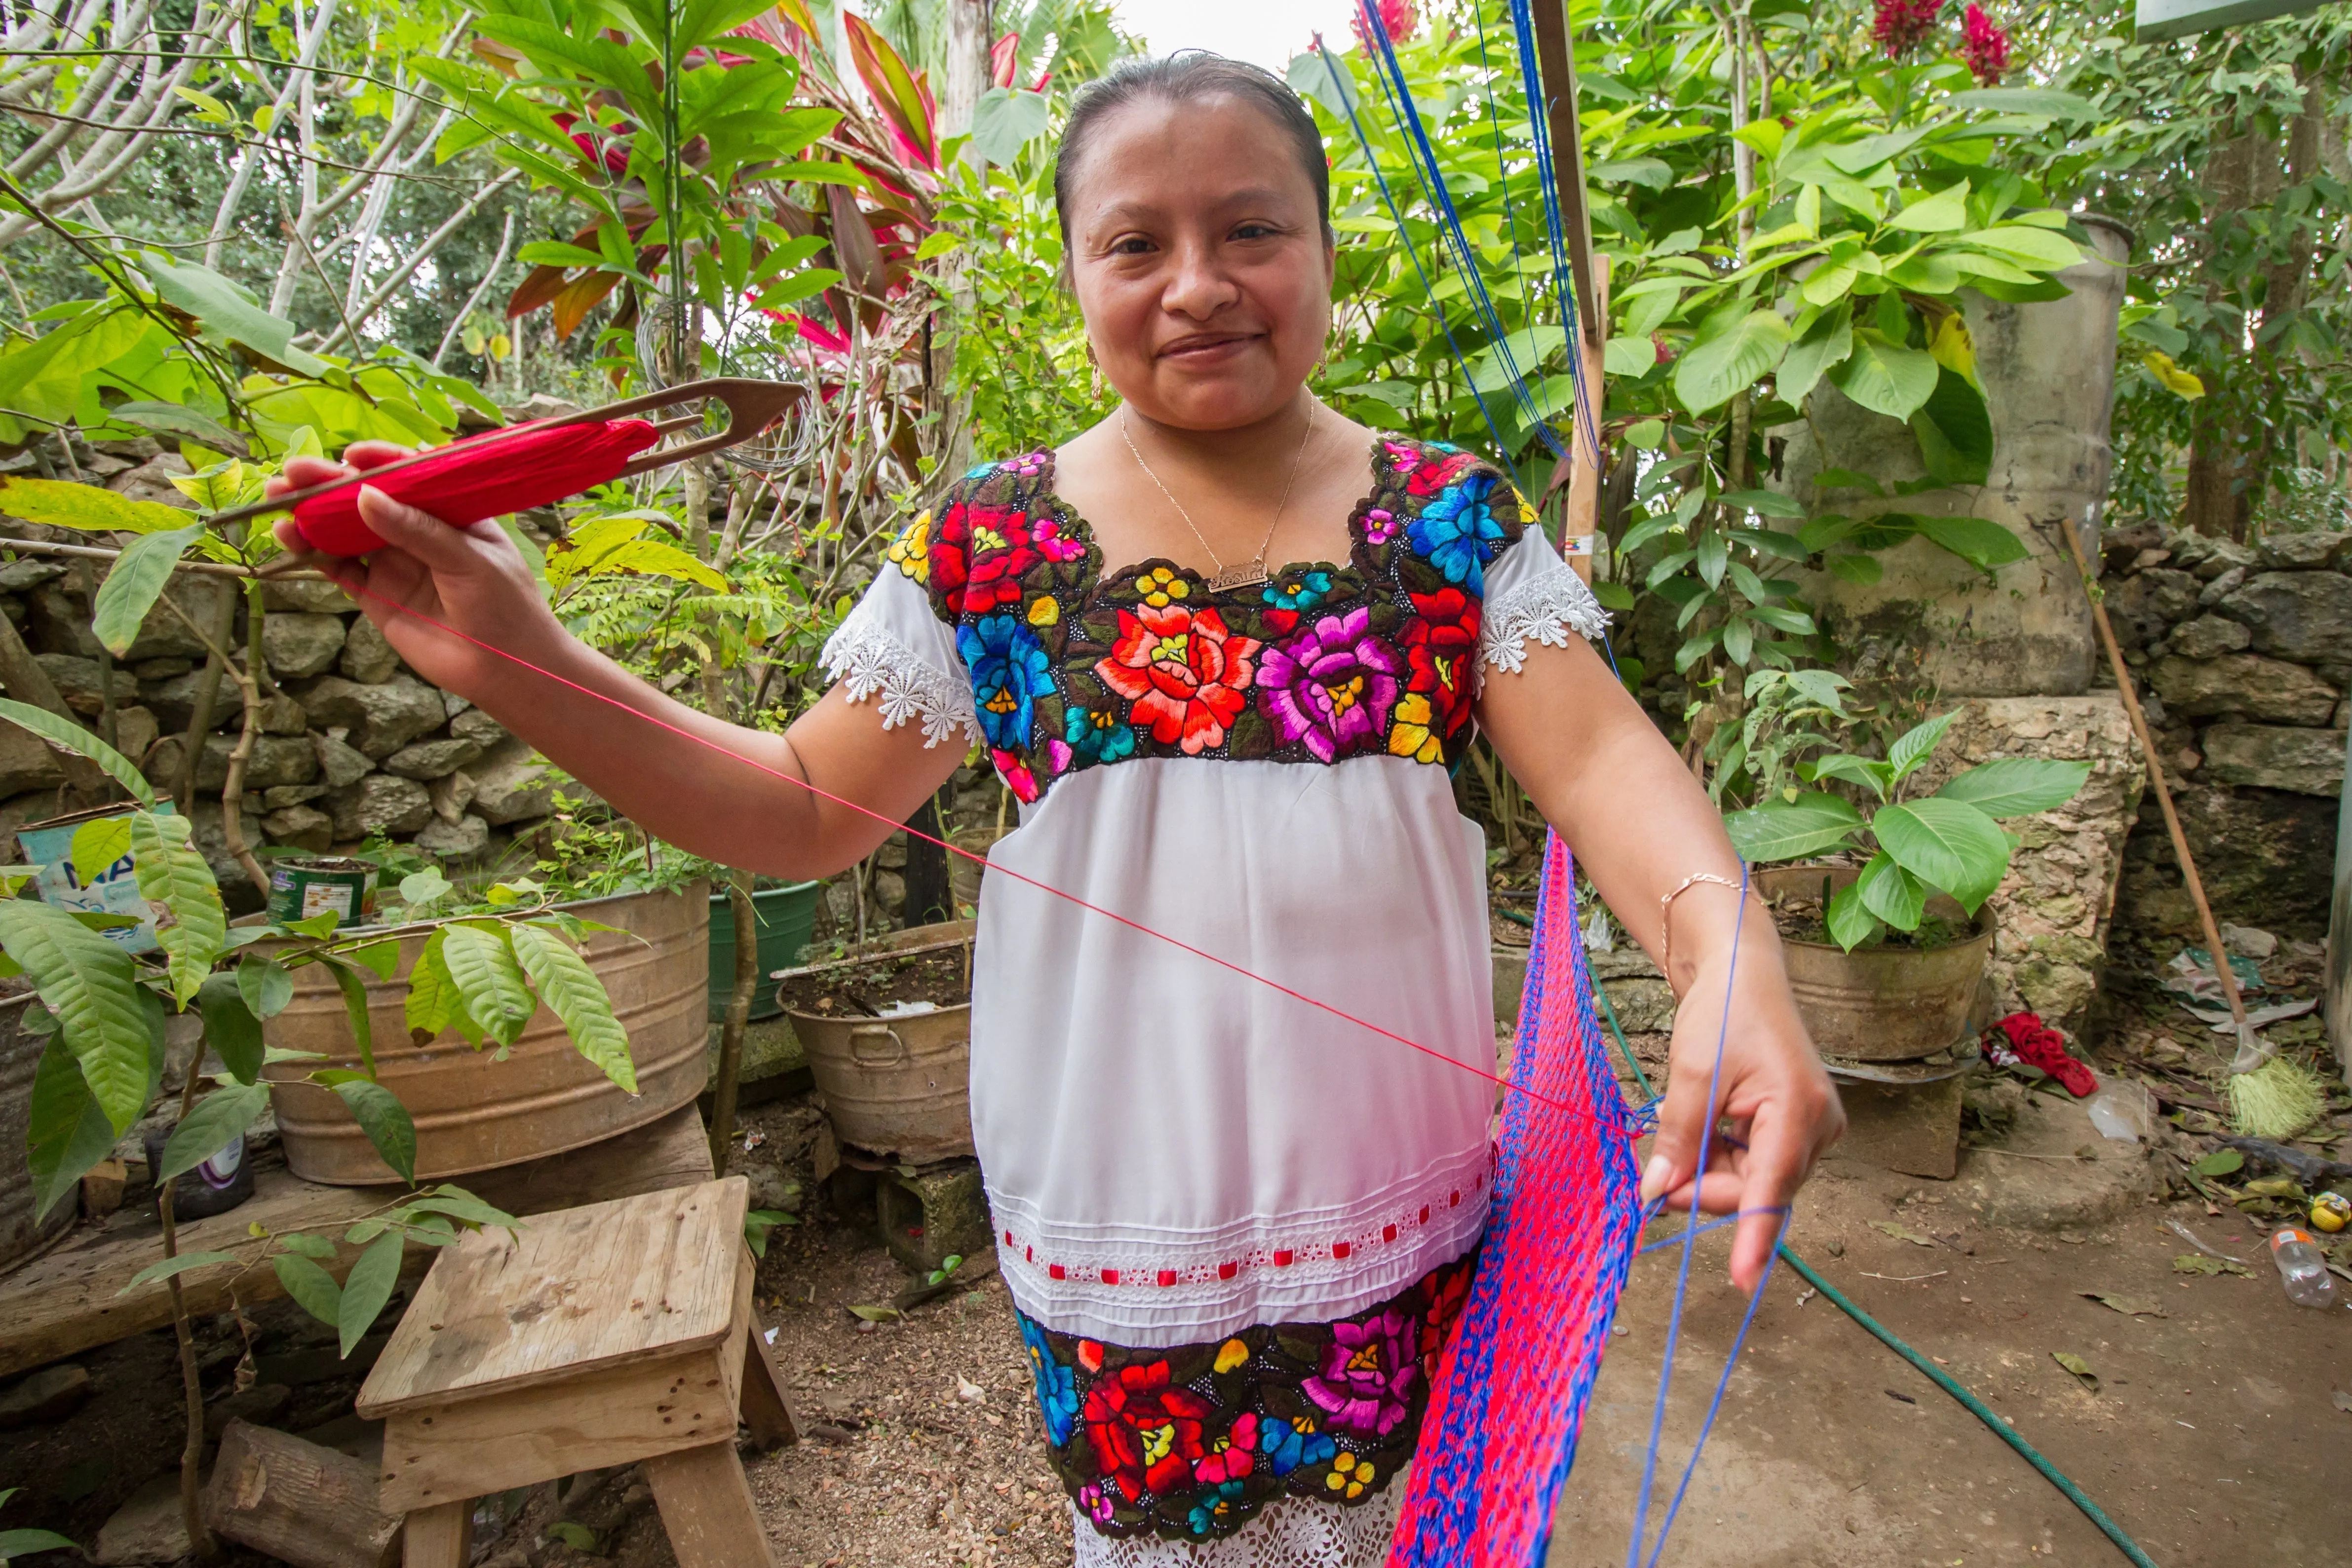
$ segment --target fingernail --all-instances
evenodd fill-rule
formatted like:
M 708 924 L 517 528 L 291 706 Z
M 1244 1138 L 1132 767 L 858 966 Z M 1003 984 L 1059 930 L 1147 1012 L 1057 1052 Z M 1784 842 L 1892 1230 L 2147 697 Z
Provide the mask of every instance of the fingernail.
M 1665 1191 L 1672 1171 L 1671 1162 L 1662 1155 L 1653 1156 L 1645 1167 L 1641 1182 L 1640 1192 L 1643 1202 L 1652 1201 Z

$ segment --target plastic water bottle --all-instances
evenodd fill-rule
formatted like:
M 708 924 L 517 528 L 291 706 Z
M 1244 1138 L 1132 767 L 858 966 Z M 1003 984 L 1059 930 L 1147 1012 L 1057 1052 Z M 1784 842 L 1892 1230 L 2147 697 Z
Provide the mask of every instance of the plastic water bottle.
M 2308 1232 L 2289 1227 L 2277 1231 L 2270 1240 L 2272 1255 L 2290 1300 L 2300 1305 L 2324 1309 L 2334 1306 L 2334 1287 L 2322 1253 Z

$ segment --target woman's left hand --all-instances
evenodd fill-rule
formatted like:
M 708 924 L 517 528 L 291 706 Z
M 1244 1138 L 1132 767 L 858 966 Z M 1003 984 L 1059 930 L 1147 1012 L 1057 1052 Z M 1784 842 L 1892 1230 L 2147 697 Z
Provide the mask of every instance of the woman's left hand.
M 1640 1185 L 1644 1204 L 1664 1194 L 1671 1209 L 1688 1210 L 1695 1197 L 1703 1213 L 1741 1212 L 1729 1271 L 1738 1287 L 1751 1291 L 1759 1284 L 1786 1222 L 1789 1204 L 1820 1156 L 1845 1130 L 1845 1118 L 1838 1095 L 1796 1012 L 1775 943 L 1746 941 L 1701 965 L 1682 998 L 1672 1040 L 1668 1089 L 1660 1106 L 1659 1129 Z M 1746 918 L 1763 922 L 1770 917 L 1751 903 Z

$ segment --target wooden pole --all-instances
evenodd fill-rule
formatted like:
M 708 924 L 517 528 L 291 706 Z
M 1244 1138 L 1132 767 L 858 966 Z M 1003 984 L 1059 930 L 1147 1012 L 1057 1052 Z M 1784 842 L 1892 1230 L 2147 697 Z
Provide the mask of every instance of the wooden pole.
M 1576 298 L 1575 350 L 1579 359 L 1584 402 L 1570 423 L 1569 457 L 1556 468 L 1538 504 L 1540 509 L 1565 481 L 1569 494 L 1561 528 L 1563 549 L 1572 568 L 1590 584 L 1606 462 L 1597 445 L 1605 403 L 1602 392 L 1609 281 L 1607 261 L 1593 253 L 1578 112 L 1573 53 L 1569 38 L 1566 0 L 1538 0 L 1532 9 L 1538 67 L 1559 203 L 1568 246 L 1570 280 Z
M 2352 1083 L 2352 789 L 2347 789 L 2340 801 L 2327 951 L 2325 1014 L 2327 1030 L 2338 1062 L 2339 1075 Z M 2347 778 L 2352 778 L 2352 732 L 2347 732 Z
M 2239 1051 L 2231 1071 L 2243 1071 L 2260 1064 L 2265 1054 L 2248 1022 L 2245 1009 L 2169 791 L 2163 768 L 2125 662 L 2073 523 L 2062 520 L 2060 527 L 2078 570 L 2093 615 L 2129 718 L 2147 761 L 2150 784 L 2155 791 L 2187 889 L 2191 897 L 2233 1021 Z

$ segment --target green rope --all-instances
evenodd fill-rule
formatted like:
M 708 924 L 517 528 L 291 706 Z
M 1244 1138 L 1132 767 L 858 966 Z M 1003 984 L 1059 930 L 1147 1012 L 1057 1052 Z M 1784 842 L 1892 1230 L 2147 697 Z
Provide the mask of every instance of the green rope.
M 1778 1247 L 1779 1256 L 1826 1299 L 1944 1390 L 1997 1435 L 2074 1503 L 2137 1568 L 2158 1568 L 2151 1558 L 2074 1482 L 1969 1391 L 1865 1312 L 1812 1269 L 1784 1242 Z M 1604 988 L 1596 983 L 1593 988 L 1602 1014 L 1624 1060 L 1645 1093 L 1655 1099 L 1655 1092 L 1633 1053 Z M 1532 920 L 1512 910 L 1502 910 L 1504 917 L 1532 925 Z

